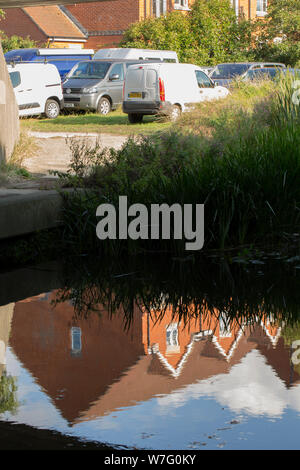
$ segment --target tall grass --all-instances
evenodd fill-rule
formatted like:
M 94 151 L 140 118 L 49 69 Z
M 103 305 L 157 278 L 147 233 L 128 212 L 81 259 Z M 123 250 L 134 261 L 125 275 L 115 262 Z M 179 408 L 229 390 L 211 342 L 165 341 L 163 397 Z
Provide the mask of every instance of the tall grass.
M 117 207 L 119 195 L 127 195 L 129 205 L 136 202 L 148 205 L 155 203 L 205 204 L 205 248 L 227 249 L 246 244 L 268 243 L 282 241 L 287 234 L 300 231 L 300 109 L 292 100 L 292 77 L 280 77 L 277 83 L 267 81 L 251 84 L 237 83 L 229 98 L 221 101 L 205 103 L 191 114 L 187 114 L 171 131 L 155 136 L 129 139 L 120 151 L 104 149 L 98 152 L 84 178 L 76 178 L 76 183 L 88 189 L 88 196 L 84 198 L 79 194 L 66 203 L 65 216 L 65 236 L 71 246 L 82 247 L 82 243 L 91 250 L 102 250 L 114 253 L 158 250 L 184 253 L 184 240 L 149 240 L 100 242 L 95 236 L 96 208 L 101 202 L 110 202 Z

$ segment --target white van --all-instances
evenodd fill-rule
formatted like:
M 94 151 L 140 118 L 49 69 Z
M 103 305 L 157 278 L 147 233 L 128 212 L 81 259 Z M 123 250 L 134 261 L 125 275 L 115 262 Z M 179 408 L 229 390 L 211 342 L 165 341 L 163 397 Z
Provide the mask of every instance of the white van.
M 160 50 L 143 49 L 129 48 L 108 48 L 106 49 L 101 49 L 96 52 L 93 58 L 97 60 L 102 59 L 116 59 L 139 60 L 148 60 L 152 62 L 158 61 L 167 62 L 171 62 L 178 63 L 178 57 L 176 51 Z
M 153 63 L 147 64 L 133 65 L 129 67 L 125 79 L 123 99 L 123 112 L 128 114 L 128 118 L 131 123 L 141 122 L 144 115 L 154 115 L 158 114 L 169 115 L 172 120 L 176 120 L 182 112 L 187 111 L 191 105 L 203 101 L 227 97 L 229 92 L 225 87 L 217 86 L 213 82 L 200 67 L 190 64 L 175 64 Z
M 63 107 L 63 95 L 60 75 L 55 65 L 50 64 L 32 63 L 15 63 L 17 64 L 7 66 L 15 94 L 17 103 L 19 107 L 19 116 L 23 116 L 45 114 L 47 118 L 53 119 L 57 117 Z

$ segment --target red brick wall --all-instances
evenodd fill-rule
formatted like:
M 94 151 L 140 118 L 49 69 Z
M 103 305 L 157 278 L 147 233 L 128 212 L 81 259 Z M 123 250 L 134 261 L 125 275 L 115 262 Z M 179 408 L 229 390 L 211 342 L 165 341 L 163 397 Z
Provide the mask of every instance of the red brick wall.
M 40 44 L 44 44 L 47 40 L 47 36 L 41 31 L 24 11 L 20 8 L 5 9 L 5 19 L 1 20 L 1 25 L 0 29 L 9 37 L 13 35 L 24 37 L 30 36 L 30 38 L 36 41 Z
M 121 35 L 114 35 L 112 36 L 90 36 L 84 46 L 84 48 L 93 49 L 96 51 L 101 48 L 112 47 L 118 47 L 119 42 L 121 41 L 122 37 Z
M 138 0 L 120 0 L 108 1 L 110 0 L 103 2 L 87 3 L 83 4 L 67 5 L 67 7 L 71 14 L 89 31 L 117 31 L 126 29 L 128 25 L 139 20 L 139 5 Z

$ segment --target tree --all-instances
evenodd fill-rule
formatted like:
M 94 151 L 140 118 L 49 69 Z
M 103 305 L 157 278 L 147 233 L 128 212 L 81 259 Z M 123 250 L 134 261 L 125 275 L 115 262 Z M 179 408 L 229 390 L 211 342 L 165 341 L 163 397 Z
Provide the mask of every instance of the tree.
M 252 27 L 251 22 L 241 18 L 237 19 L 235 13 L 228 0 L 196 0 L 187 14 L 176 11 L 167 14 L 158 18 L 151 18 L 132 24 L 127 30 L 121 43 L 121 47 L 130 47 L 164 49 L 171 49 L 177 52 L 180 62 L 191 62 L 201 65 L 213 65 L 224 60 L 244 60 L 251 55 L 251 35 Z
M 267 22 L 266 23 L 267 35 L 269 39 L 273 39 L 276 37 L 282 37 L 283 40 L 294 44 L 300 41 L 300 0 L 272 0 L 268 7 L 268 14 L 266 18 Z
M 121 43 L 121 47 L 145 48 L 153 49 L 170 50 L 176 51 L 179 57 L 180 61 L 184 61 L 189 55 L 188 51 L 192 51 L 194 48 L 193 40 L 190 25 L 190 21 L 188 16 L 183 15 L 179 12 L 175 11 L 164 16 L 157 18 L 148 18 L 143 21 L 134 23 L 125 31 L 123 39 Z
M 34 41 L 28 36 L 25 38 L 18 36 L 14 35 L 10 37 L 6 36 L 5 34 L 0 32 L 0 35 L 2 43 L 3 52 L 5 53 L 11 50 L 17 49 L 28 48 L 33 48 L 38 47 L 35 41 Z
M 243 17 L 237 18 L 234 10 L 228 0 L 198 0 L 192 5 L 190 17 L 191 28 L 199 50 L 207 55 L 206 64 L 208 65 L 229 60 L 230 61 L 244 60 L 249 56 L 251 48 L 251 36 L 252 26 L 250 21 L 246 21 Z
M 256 57 L 262 59 L 283 62 L 287 65 L 294 66 L 300 66 L 300 0 L 273 0 L 269 2 L 268 13 L 264 22 L 260 22 L 260 26 L 258 32 L 258 45 L 256 49 Z

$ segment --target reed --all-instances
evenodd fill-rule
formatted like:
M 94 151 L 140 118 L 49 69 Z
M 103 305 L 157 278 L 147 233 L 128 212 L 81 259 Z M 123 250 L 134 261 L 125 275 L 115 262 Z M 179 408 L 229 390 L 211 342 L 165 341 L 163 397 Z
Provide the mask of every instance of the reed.
M 72 178 L 76 178 L 76 184 L 86 189 L 85 197 L 80 193 L 66 201 L 64 216 L 66 242 L 77 250 L 98 251 L 118 255 L 123 252 L 135 253 L 141 251 L 166 251 L 182 255 L 184 251 L 184 241 L 178 240 L 116 240 L 101 242 L 96 237 L 96 207 L 103 202 L 110 202 L 117 207 L 119 195 L 127 195 L 129 205 L 137 202 L 148 205 L 155 203 L 205 204 L 205 249 L 227 249 L 242 245 L 282 242 L 287 234 L 298 232 L 300 227 L 300 109 L 292 100 L 294 90 L 292 76 L 281 76 L 276 83 L 267 81 L 251 84 L 237 83 L 228 100 L 208 103 L 186 116 L 168 132 L 148 137 L 129 138 L 120 151 L 109 149 L 101 150 L 90 164 L 89 169 L 82 178 L 69 174 L 65 176 L 67 184 L 72 184 Z

